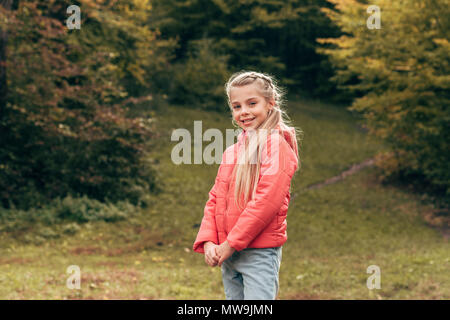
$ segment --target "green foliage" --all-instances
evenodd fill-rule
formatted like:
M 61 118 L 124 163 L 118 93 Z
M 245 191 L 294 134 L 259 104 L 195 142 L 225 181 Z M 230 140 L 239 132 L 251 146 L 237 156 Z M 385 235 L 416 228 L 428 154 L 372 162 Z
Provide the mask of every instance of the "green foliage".
M 58 197 L 40 208 L 32 208 L 28 210 L 23 210 L 13 207 L 9 209 L 0 208 L 0 231 L 13 233 L 36 230 L 43 238 L 57 237 L 63 234 L 74 234 L 79 231 L 79 224 L 96 221 L 100 221 L 113 222 L 123 220 L 139 211 L 139 209 L 127 201 L 121 201 L 114 203 L 108 202 L 104 203 L 86 196 L 75 198 L 71 196 L 62 198 Z
M 83 47 L 88 48 L 93 53 L 100 49 L 107 51 L 112 60 L 112 65 L 105 68 L 111 68 L 115 76 L 125 88 L 127 93 L 132 96 L 140 95 L 153 90 L 155 74 L 163 72 L 167 67 L 169 57 L 175 45 L 175 40 L 161 40 L 159 30 L 154 27 L 150 17 L 153 9 L 150 0 L 128 0 L 116 2 L 109 2 L 94 0 L 81 0 L 80 5 L 83 11 L 83 15 L 87 16 L 83 22 L 82 32 L 72 32 L 73 41 Z M 68 6 L 73 1 L 66 1 Z
M 129 0 L 115 6 L 99 1 L 80 1 L 82 12 L 82 30 L 69 30 L 63 24 L 70 1 L 30 1 L 19 1 L 17 9 L 8 10 L 0 6 L 0 19 L 6 22 L 2 27 L 8 35 L 6 65 L 8 85 L 6 105 L 1 105 L 0 129 L 2 141 L 0 153 L 0 200 L 5 208 L 12 204 L 23 209 L 44 203 L 50 199 L 83 193 L 102 201 L 109 199 L 116 201 L 128 199 L 135 204 L 142 203 L 140 198 L 149 192 L 156 191 L 156 174 L 144 160 L 146 156 L 144 145 L 154 137 L 151 119 L 129 118 L 127 114 L 137 99 L 128 98 L 131 88 L 148 85 L 149 71 L 164 60 L 164 55 L 157 62 L 153 62 L 153 44 L 157 47 L 156 33 L 145 25 L 150 7 L 147 1 Z
M 381 29 L 369 30 L 366 26 L 366 20 L 369 16 L 366 12 L 367 5 L 358 1 L 347 1 L 329 0 L 336 5 L 336 10 L 327 10 L 329 17 L 347 34 L 336 39 L 323 39 L 322 42 L 333 46 L 322 51 L 329 54 L 332 62 L 337 69 L 335 79 L 340 86 L 347 88 L 360 97 L 354 101 L 351 109 L 361 112 L 364 116 L 369 130 L 373 134 L 384 139 L 392 148 L 392 152 L 380 156 L 379 163 L 385 170 L 385 175 L 413 179 L 429 186 L 429 190 L 450 196 L 450 153 L 445 150 L 450 150 L 450 111 L 448 107 L 450 103 L 450 67 L 448 57 L 450 50 L 448 39 L 449 22 L 447 18 L 450 14 L 448 4 L 442 0 L 435 0 L 428 3 L 416 0 L 396 1 L 379 0 L 370 3 L 381 7 Z
M 75 199 L 69 196 L 63 199 L 56 199 L 52 205 L 51 210 L 56 217 L 60 219 L 69 220 L 77 222 L 85 222 L 103 220 L 109 222 L 111 222 L 125 219 L 126 213 L 122 210 L 127 209 L 133 209 L 132 206 L 126 205 L 119 205 L 105 204 L 95 200 L 92 200 L 84 196 L 78 199 Z
M 189 52 L 186 62 L 176 63 L 173 68 L 174 76 L 170 95 L 172 103 L 190 105 L 194 108 L 199 107 L 204 109 L 217 110 L 227 110 L 224 89 L 224 84 L 227 78 L 230 74 L 227 67 L 227 56 L 219 56 L 211 49 L 212 43 L 212 39 L 202 39 L 192 43 L 192 47 Z
M 199 39 L 208 38 L 213 40 L 211 49 L 220 56 L 224 55 L 228 57 L 229 70 L 237 71 L 243 69 L 253 69 L 270 73 L 281 79 L 286 86 L 297 91 L 318 95 L 332 92 L 334 85 L 328 81 L 332 66 L 326 63 L 327 57 L 319 54 L 315 50 L 317 37 L 335 36 L 338 30 L 319 9 L 328 3 L 324 0 L 255 0 L 251 1 L 197 0 L 154 0 L 153 22 L 161 31 L 161 36 L 165 39 L 179 39 L 175 53 L 174 62 L 185 62 L 190 53 L 191 43 Z

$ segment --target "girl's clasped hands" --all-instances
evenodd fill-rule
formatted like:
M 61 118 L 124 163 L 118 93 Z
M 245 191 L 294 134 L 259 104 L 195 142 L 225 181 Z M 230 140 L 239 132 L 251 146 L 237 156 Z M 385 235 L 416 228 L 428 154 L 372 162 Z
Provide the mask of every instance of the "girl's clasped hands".
M 220 245 L 217 245 L 209 241 L 204 244 L 205 260 L 208 265 L 212 267 L 217 266 L 221 266 L 223 262 L 227 259 L 234 253 L 235 249 L 231 247 L 227 241 L 226 241 Z

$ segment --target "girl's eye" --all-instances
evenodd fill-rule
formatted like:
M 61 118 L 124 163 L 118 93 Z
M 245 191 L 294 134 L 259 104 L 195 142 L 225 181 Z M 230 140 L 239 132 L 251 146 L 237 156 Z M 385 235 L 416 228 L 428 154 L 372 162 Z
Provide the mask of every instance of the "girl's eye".
M 241 107 L 238 105 L 234 106 L 233 109 L 236 109 Z M 250 105 L 255 105 L 258 103 L 254 102 L 251 102 Z

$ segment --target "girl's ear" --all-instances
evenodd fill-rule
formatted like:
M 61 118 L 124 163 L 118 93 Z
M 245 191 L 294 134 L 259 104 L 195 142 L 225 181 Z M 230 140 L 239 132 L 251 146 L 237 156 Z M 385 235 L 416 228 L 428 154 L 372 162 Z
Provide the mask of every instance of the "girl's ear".
M 272 98 L 269 102 L 269 109 L 271 112 L 274 107 L 275 105 L 275 100 Z

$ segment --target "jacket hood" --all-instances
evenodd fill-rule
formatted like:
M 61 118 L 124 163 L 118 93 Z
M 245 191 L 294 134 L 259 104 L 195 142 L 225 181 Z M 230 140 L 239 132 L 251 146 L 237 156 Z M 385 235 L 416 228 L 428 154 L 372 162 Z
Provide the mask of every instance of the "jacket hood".
M 285 140 L 289 145 L 294 153 L 295 156 L 298 157 L 298 147 L 295 138 L 296 135 L 295 128 L 286 126 L 284 124 L 282 128 L 280 124 L 279 123 L 275 128 Z M 247 136 L 247 131 L 242 130 L 240 134 L 238 136 L 238 144 L 241 144 Z

